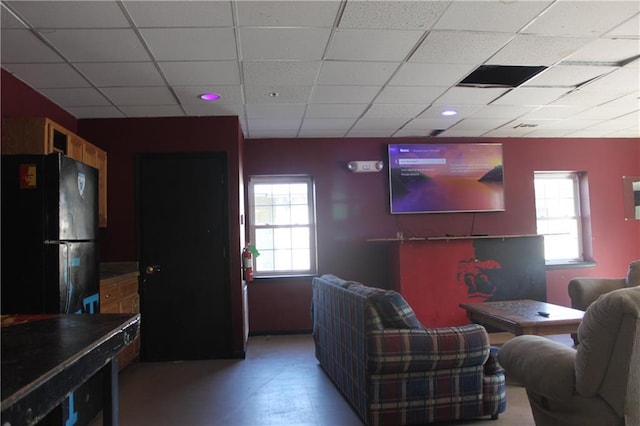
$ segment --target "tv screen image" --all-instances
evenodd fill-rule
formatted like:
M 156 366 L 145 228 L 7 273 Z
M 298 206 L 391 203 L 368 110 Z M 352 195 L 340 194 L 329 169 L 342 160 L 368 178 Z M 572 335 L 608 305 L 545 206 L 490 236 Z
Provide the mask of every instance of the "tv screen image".
M 504 193 L 502 144 L 488 143 L 452 143 L 448 144 L 388 144 L 388 150 L 391 214 L 501 211 L 505 210 Z

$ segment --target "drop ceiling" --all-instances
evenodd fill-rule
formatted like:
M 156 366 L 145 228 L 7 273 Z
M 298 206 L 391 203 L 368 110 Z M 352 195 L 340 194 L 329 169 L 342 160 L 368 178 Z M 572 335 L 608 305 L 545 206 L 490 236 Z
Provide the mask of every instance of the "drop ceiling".
M 246 138 L 370 137 L 438 136 L 445 137 L 640 137 L 640 1 L 350 1 L 113 1 L 1 1 L 1 67 L 78 118 L 238 115 Z M 460 84 L 479 66 L 544 67 L 543 71 L 514 87 L 501 84 Z M 222 95 L 217 102 L 204 102 L 197 97 L 207 91 Z M 444 110 L 455 110 L 458 115 L 442 116 Z

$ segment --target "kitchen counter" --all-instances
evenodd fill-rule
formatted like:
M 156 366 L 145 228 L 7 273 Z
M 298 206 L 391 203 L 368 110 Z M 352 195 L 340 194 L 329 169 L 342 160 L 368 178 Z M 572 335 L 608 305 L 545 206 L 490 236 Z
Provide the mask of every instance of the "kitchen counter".
M 108 262 L 100 264 L 100 280 L 102 284 L 107 284 L 113 281 L 139 276 L 139 271 L 138 262 Z

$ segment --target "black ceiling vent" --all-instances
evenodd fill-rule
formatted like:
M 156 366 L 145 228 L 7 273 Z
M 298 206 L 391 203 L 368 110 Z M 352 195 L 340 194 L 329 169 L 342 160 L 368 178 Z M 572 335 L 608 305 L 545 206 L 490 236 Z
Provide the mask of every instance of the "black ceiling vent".
M 542 66 L 512 66 L 490 65 L 481 65 L 460 82 L 457 86 L 468 87 L 517 87 L 541 72 L 548 67 Z

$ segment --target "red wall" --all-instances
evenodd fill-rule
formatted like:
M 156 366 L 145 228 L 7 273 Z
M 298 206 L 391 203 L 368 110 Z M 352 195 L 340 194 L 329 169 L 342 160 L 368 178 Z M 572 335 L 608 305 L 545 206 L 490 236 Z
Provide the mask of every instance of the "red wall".
M 109 156 L 109 226 L 101 235 L 103 261 L 136 261 L 134 213 L 133 158 L 134 152 L 213 150 L 227 149 L 231 143 L 239 145 L 229 163 L 237 161 L 238 169 L 232 171 L 230 195 L 238 194 L 238 199 L 231 199 L 230 211 L 236 210 L 235 218 L 243 211 L 242 178 L 257 174 L 303 173 L 313 175 L 316 181 L 318 233 L 318 252 L 320 273 L 329 273 L 381 287 L 390 288 L 393 272 L 387 246 L 365 242 L 370 238 L 395 236 L 398 230 L 406 236 L 462 235 L 470 233 L 473 214 L 392 215 L 388 213 L 387 173 L 352 174 L 345 169 L 349 160 L 385 160 L 388 138 L 370 139 L 365 138 L 248 140 L 242 145 L 236 118 L 173 119 L 169 118 L 144 119 L 82 120 L 76 125 L 75 118 L 2 70 L 2 116 L 48 116 L 106 150 Z M 584 269 L 560 269 L 547 271 L 547 295 L 550 302 L 569 304 L 565 285 L 574 276 L 623 276 L 630 260 L 640 258 L 640 221 L 623 220 L 622 176 L 640 176 L 640 139 L 514 139 L 477 138 L 461 140 L 503 143 L 505 160 L 506 212 L 476 213 L 473 232 L 493 234 L 535 234 L 533 170 L 580 170 L 588 173 L 591 204 L 592 238 L 596 267 Z M 250 328 L 253 333 L 311 329 L 309 310 L 311 299 L 310 278 L 299 279 L 257 280 L 249 287 L 249 311 Z M 234 326 L 238 325 L 241 308 L 240 296 L 234 296 Z M 408 142 L 434 141 L 440 143 L 454 140 L 442 138 L 403 139 Z M 243 230 L 236 230 L 232 237 L 244 241 Z
M 1 68 L 1 75 L 0 79 L 1 89 L 1 102 L 0 106 L 2 117 L 30 117 L 41 116 L 50 118 L 69 130 L 77 132 L 77 122 L 74 116 L 70 114 L 66 111 L 40 94 L 5 70 Z
M 313 175 L 316 183 L 319 273 L 329 273 L 379 287 L 391 288 L 393 270 L 386 245 L 366 242 L 370 238 L 393 237 L 402 231 L 405 237 L 418 236 L 468 235 L 471 231 L 474 213 L 444 214 L 390 215 L 388 204 L 388 172 L 355 174 L 346 171 L 346 163 L 351 160 L 385 160 L 388 138 L 335 139 L 278 139 L 245 141 L 245 175 L 302 173 Z M 597 266 L 592 268 L 548 270 L 547 275 L 547 296 L 549 302 L 568 305 L 567 281 L 574 276 L 624 276 L 629 261 L 640 258 L 640 221 L 625 221 L 623 211 L 622 176 L 640 175 L 640 139 L 520 139 L 470 138 L 465 139 L 423 138 L 401 140 L 409 142 L 499 142 L 503 144 L 505 170 L 506 212 L 475 213 L 474 233 L 497 235 L 532 234 L 536 232 L 533 180 L 533 171 L 587 171 L 589 184 L 593 251 Z M 310 303 L 310 280 L 256 280 L 249 288 L 250 326 L 253 333 L 289 330 L 309 329 L 312 325 L 306 309 Z M 281 307 L 283 300 L 304 301 L 305 309 L 286 310 Z

